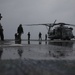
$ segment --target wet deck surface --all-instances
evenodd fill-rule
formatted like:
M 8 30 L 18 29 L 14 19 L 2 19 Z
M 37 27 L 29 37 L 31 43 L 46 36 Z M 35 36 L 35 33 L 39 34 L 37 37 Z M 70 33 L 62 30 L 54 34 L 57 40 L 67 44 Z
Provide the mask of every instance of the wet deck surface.
M 52 42 L 44 43 L 46 42 L 41 42 L 41 43 L 40 45 L 38 41 L 36 42 L 37 41 L 32 42 L 29 44 L 28 45 L 26 40 L 25 42 L 22 42 L 22 44 L 14 44 L 14 42 L 9 42 L 1 43 L 0 46 L 0 51 L 3 51 L 1 52 L 0 53 L 0 75 L 51 75 L 49 74 L 54 75 L 75 75 L 75 42 L 71 41 L 72 42 Z

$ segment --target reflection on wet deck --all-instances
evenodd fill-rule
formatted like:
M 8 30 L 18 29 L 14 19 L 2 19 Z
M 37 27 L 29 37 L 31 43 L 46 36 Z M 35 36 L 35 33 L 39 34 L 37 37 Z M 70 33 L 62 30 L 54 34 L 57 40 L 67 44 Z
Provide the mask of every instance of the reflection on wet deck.
M 71 47 L 73 47 L 74 43 L 75 42 L 49 42 L 48 44 L 59 46 Z
M 18 58 L 25 59 L 23 58 L 32 59 L 48 59 L 46 60 L 53 59 L 75 59 L 75 43 L 71 41 L 72 42 L 51 42 L 47 41 L 46 45 L 45 42 L 46 41 L 41 41 L 41 43 L 38 42 L 40 41 L 31 41 L 31 43 L 29 44 L 27 44 L 27 41 L 23 41 L 22 44 L 14 44 L 14 42 L 12 41 L 10 42 L 6 42 L 1 44 L 0 47 L 0 57 L 2 60 L 9 59 L 20 59 Z

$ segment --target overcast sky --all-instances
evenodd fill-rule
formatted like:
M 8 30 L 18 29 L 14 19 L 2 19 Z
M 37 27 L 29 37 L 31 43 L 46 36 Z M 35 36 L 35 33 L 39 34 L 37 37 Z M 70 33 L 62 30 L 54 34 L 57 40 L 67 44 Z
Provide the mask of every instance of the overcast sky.
M 0 13 L 1 13 L 3 17 L 1 21 L 0 22 L 1 22 L 4 29 L 4 32 L 5 38 L 12 39 L 14 39 L 14 35 L 16 32 L 17 28 L 19 25 L 20 24 L 33 24 L 37 23 L 35 24 L 40 23 L 53 23 L 56 18 L 57 20 L 57 22 L 63 22 L 73 24 L 75 24 L 75 0 L 0 0 Z M 23 40 L 24 38 L 27 39 L 27 32 L 30 31 L 31 33 L 31 38 L 34 39 L 38 38 L 38 33 L 41 32 L 42 32 L 43 39 L 44 37 L 44 36 L 47 32 L 47 30 L 45 26 L 39 26 L 29 27 L 23 26 L 24 30 L 24 34 L 22 36 Z M 75 31 L 75 27 L 73 31 L 74 33 Z

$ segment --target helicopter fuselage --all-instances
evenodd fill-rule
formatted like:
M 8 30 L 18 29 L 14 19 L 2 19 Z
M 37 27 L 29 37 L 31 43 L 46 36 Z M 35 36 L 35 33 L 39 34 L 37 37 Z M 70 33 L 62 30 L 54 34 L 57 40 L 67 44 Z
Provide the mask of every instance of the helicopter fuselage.
M 69 28 L 65 26 L 64 26 L 60 25 L 62 26 L 56 27 L 52 30 L 49 30 L 48 34 L 48 38 L 52 40 L 55 39 L 68 40 L 72 40 L 70 39 L 74 38 L 73 33 L 72 32 L 73 28 Z

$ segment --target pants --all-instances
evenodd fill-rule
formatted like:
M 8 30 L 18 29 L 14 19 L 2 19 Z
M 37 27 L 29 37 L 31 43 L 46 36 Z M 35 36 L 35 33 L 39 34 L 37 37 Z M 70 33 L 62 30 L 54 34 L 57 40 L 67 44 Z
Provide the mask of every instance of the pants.
M 4 41 L 4 37 L 3 33 L 0 33 L 1 40 Z

